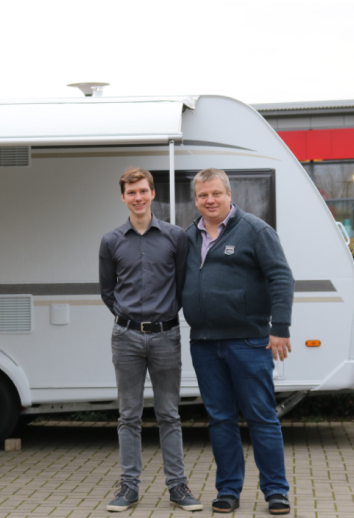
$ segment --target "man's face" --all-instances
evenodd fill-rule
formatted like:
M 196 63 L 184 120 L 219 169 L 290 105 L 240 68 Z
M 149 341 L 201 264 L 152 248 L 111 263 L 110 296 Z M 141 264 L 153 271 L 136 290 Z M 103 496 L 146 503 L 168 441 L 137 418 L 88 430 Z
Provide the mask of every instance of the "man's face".
M 122 201 L 126 204 L 130 212 L 137 216 L 143 216 L 150 211 L 151 203 L 155 196 L 155 190 L 151 190 L 148 182 L 145 178 L 134 183 L 129 183 L 125 184 L 125 190 L 124 194 L 121 194 Z
M 199 211 L 206 221 L 218 223 L 222 222 L 226 217 L 230 211 L 231 195 L 231 191 L 227 192 L 225 187 L 220 178 L 216 178 L 212 180 L 203 182 L 197 182 L 195 186 L 196 191 L 195 198 L 196 207 L 197 207 Z

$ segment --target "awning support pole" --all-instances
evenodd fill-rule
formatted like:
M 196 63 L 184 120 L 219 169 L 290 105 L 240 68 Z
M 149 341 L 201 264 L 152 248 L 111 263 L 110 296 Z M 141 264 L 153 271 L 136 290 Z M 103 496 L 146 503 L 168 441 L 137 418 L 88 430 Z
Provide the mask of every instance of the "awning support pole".
M 174 144 L 174 140 L 169 140 L 169 147 L 170 169 L 169 175 L 170 195 L 170 223 L 174 225 L 176 224 L 175 198 L 175 177 Z

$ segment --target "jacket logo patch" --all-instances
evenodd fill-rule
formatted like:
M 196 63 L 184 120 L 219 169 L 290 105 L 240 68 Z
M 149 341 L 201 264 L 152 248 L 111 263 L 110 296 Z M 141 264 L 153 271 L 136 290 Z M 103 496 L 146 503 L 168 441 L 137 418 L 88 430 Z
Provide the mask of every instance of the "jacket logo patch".
M 224 254 L 229 255 L 235 254 L 234 253 L 235 246 L 228 245 L 226 246 L 225 247 Z

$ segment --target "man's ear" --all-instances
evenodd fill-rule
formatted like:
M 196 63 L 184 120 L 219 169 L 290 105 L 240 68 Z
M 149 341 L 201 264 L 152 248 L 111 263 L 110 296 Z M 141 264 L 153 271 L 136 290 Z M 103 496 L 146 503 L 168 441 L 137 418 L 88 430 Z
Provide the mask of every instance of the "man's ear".
M 125 200 L 124 193 L 121 193 L 121 198 L 124 203 L 126 203 Z
M 156 192 L 154 188 L 151 192 L 151 199 L 152 201 L 155 197 Z

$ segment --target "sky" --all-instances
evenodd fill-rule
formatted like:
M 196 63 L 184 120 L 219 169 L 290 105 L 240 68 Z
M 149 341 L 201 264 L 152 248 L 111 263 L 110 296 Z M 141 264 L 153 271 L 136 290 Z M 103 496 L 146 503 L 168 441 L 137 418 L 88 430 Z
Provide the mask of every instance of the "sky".
M 65 85 L 77 82 L 95 81 L 111 83 L 105 90 L 105 96 L 149 95 L 189 95 L 212 94 L 225 95 L 250 103 L 354 99 L 354 1 L 330 3 L 317 1 L 299 2 L 241 2 L 234 0 L 143 0 L 62 0 L 55 2 L 44 0 L 0 0 L 1 13 L 0 30 L 0 99 L 23 98 L 56 98 L 83 97 L 81 91 Z

